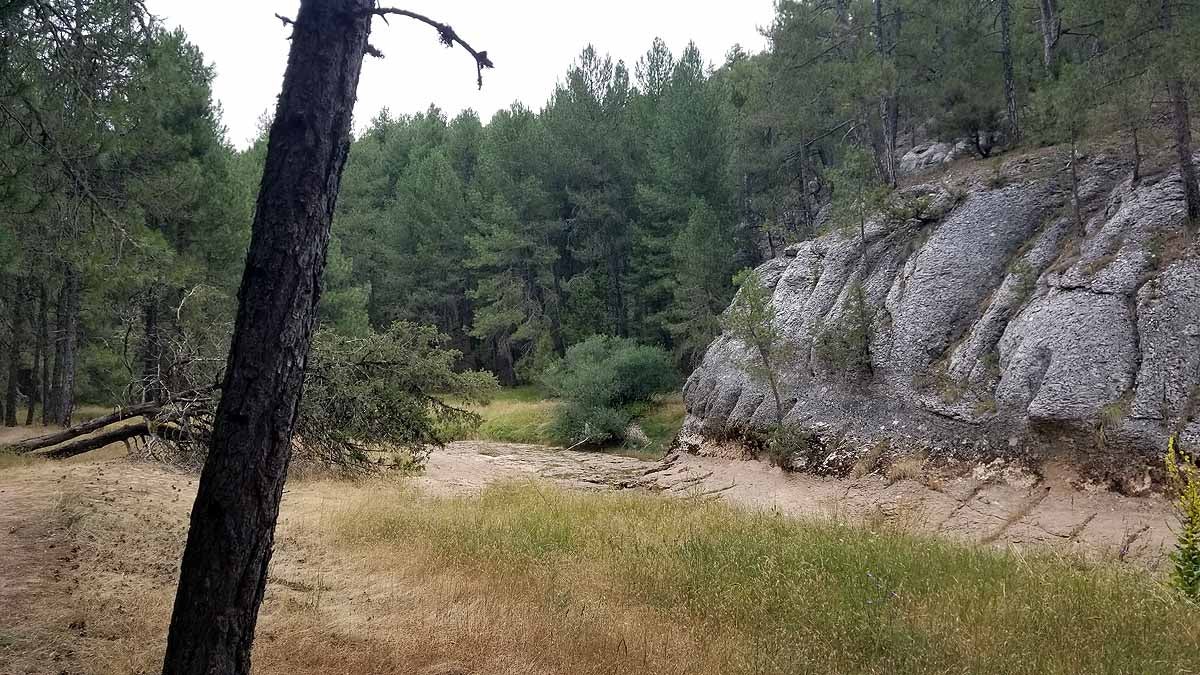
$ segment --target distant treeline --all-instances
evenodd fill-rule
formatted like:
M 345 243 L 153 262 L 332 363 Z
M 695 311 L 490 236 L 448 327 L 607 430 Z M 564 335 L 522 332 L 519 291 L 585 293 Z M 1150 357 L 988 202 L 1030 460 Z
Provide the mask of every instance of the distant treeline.
M 1063 144 L 1072 154 L 1089 137 L 1117 132 L 1135 155 L 1151 135 L 1165 132 L 1179 148 L 1178 162 L 1190 179 L 1189 207 L 1200 210 L 1191 164 L 1189 105 L 1198 81 L 1200 4 L 1189 0 L 807 0 L 779 1 L 766 52 L 752 55 L 735 46 L 715 64 L 690 44 L 676 55 L 660 40 L 630 67 L 587 46 L 537 111 L 516 103 L 484 124 L 472 111 L 449 118 L 435 107 L 416 115 L 380 114 L 354 142 L 339 200 L 320 316 L 327 326 L 349 336 L 384 330 L 398 319 L 436 325 L 463 354 L 463 365 L 489 368 L 507 383 L 532 379 L 571 345 L 597 333 L 627 337 L 671 349 L 681 370 L 689 370 L 719 329 L 736 272 L 813 235 L 828 204 L 849 210 L 897 184 L 898 158 L 911 145 L 931 139 L 966 140 L 979 156 L 1020 145 Z M 46 402 L 48 420 L 68 418 L 74 400 L 111 401 L 151 397 L 179 364 L 219 355 L 231 318 L 266 140 L 240 153 L 227 144 L 211 94 L 212 71 L 181 31 L 167 31 L 132 0 L 26 0 L 0 4 L 0 170 L 0 379 L 8 382 L 3 406 L 10 422 L 23 398 Z

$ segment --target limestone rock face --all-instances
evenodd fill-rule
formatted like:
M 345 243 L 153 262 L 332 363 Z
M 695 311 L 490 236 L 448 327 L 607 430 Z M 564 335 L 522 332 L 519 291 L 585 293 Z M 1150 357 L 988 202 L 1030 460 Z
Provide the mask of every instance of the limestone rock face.
M 1200 441 L 1200 424 L 1193 421 L 1200 403 L 1200 254 L 1185 223 L 1180 177 L 1171 171 L 1131 185 L 1127 165 L 1112 157 L 1089 158 L 1081 169 L 1078 215 L 1060 157 L 1049 152 L 1003 163 L 1002 168 L 903 189 L 865 229 L 839 229 L 793 246 L 760 268 L 761 279 L 772 288 L 776 322 L 792 348 L 786 361 L 778 366 L 789 426 L 840 436 L 902 438 L 931 447 L 953 447 L 966 454 L 1072 445 L 1078 448 L 1116 447 L 1145 454 L 1161 451 L 1166 434 L 1179 431 Z M 684 437 L 724 440 L 771 426 L 775 412 L 766 385 L 747 374 L 752 353 L 734 338 L 719 336 L 684 387 L 688 414 Z

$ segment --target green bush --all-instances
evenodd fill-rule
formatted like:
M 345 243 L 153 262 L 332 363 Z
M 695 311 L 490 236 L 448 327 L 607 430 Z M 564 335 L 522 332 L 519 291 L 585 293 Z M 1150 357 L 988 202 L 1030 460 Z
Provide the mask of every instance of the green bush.
M 872 321 L 873 317 L 867 303 L 864 290 L 860 284 L 856 284 L 851 287 L 842 316 L 834 323 L 826 327 L 816 338 L 814 348 L 816 356 L 832 371 L 839 371 L 846 375 L 858 375 L 870 372 L 872 364 L 870 350 L 870 345 L 873 334 Z
M 1200 469 L 1187 450 L 1179 450 L 1176 435 L 1169 439 L 1168 451 L 1165 460 L 1169 488 L 1174 495 L 1174 503 L 1180 519 L 1175 550 L 1169 555 L 1172 563 L 1171 578 L 1172 585 L 1191 599 L 1200 601 Z
M 669 391 L 677 385 L 677 376 L 668 353 L 661 348 L 641 345 L 632 340 L 605 336 L 595 336 L 569 348 L 564 358 L 550 365 L 543 376 L 544 383 L 551 393 L 562 401 L 555 413 L 550 430 L 556 441 L 570 445 L 600 445 L 624 440 L 625 431 L 634 418 L 629 406 L 651 400 L 655 395 Z

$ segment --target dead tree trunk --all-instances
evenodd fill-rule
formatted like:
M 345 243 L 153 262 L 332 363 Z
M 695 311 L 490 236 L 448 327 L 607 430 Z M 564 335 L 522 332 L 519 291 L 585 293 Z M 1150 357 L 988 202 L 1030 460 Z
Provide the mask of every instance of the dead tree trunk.
M 88 434 L 121 421 L 135 417 L 152 415 L 158 412 L 162 407 L 156 402 L 150 402 L 131 406 L 60 431 L 29 439 L 12 444 L 9 448 L 14 451 L 20 453 L 30 452 L 69 441 L 83 435 Z
M 146 420 L 136 422 L 108 429 L 94 435 L 75 439 L 43 451 L 38 452 L 38 456 L 54 459 L 64 459 L 102 448 L 113 443 L 126 442 L 140 438 L 144 439 L 156 436 L 165 440 L 174 441 L 185 439 L 187 434 L 176 427 L 168 425 L 159 425 L 152 428 Z
M 163 671 L 164 675 L 216 675 L 248 673 L 256 619 L 263 596 L 281 495 L 291 453 L 291 443 L 328 245 L 330 224 L 349 143 L 352 108 L 371 25 L 374 0 L 302 0 L 294 25 L 288 63 L 269 140 L 222 397 L 216 414 L 211 447 L 202 473 L 193 510 L 169 632 Z
M 76 347 L 81 287 L 80 273 L 71 262 L 63 265 L 63 281 L 58 302 L 56 323 L 54 372 L 50 396 L 50 421 L 65 427 L 70 426 L 74 405 L 75 351 Z
M 1018 118 L 1011 30 L 1012 25 L 1011 8 L 1011 0 L 999 0 L 999 19 L 1001 30 L 1001 50 L 1007 117 L 1011 142 L 1015 142 L 1020 139 L 1021 133 Z

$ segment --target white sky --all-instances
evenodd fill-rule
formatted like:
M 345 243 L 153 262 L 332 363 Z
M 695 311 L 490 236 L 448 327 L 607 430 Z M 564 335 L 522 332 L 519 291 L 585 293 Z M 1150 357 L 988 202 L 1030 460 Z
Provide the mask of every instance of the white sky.
M 398 113 L 422 111 L 434 102 L 451 116 L 466 108 L 474 108 L 485 120 L 517 99 L 536 110 L 542 107 L 569 65 L 588 42 L 631 66 L 659 35 L 677 56 L 689 40 L 695 40 L 707 62 L 720 64 L 728 48 L 737 43 L 752 52 L 763 49 L 765 42 L 757 30 L 771 22 L 774 0 L 442 0 L 386 0 L 381 4 L 417 11 L 449 24 L 476 49 L 487 50 L 497 69 L 485 71 L 483 91 L 476 91 L 473 59 L 463 50 L 441 48 L 434 29 L 409 19 L 393 16 L 390 27 L 377 18 L 371 42 L 387 56 L 382 60 L 367 57 L 359 88 L 355 128 L 360 129 L 383 107 Z M 222 106 L 230 142 L 244 148 L 255 134 L 259 117 L 273 104 L 280 88 L 290 33 L 273 14 L 295 17 L 299 0 L 147 0 L 149 11 L 163 18 L 167 28 L 182 26 L 216 69 L 214 93 Z

